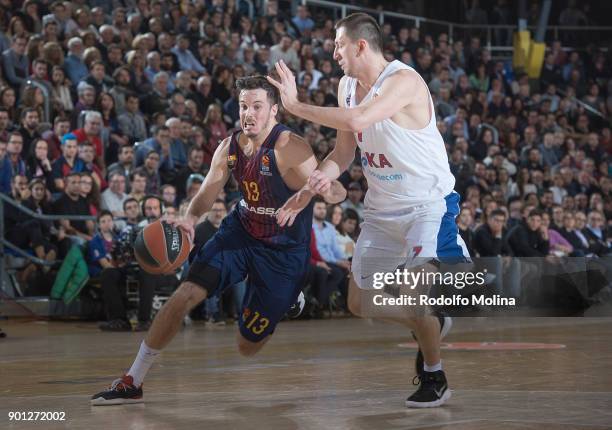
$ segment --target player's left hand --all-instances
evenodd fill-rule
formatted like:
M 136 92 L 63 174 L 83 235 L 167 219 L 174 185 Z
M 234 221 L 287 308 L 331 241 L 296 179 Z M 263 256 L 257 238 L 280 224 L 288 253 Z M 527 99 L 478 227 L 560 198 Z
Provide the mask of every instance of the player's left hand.
M 307 207 L 313 197 L 313 193 L 308 189 L 301 189 L 288 199 L 280 210 L 277 216 L 277 222 L 281 227 L 288 226 L 292 226 L 297 216 L 303 209 Z
M 279 90 L 282 102 L 284 107 L 289 110 L 292 105 L 297 102 L 297 89 L 295 77 L 283 60 L 279 60 L 275 65 L 275 68 L 280 78 L 280 82 L 267 75 L 267 80 Z

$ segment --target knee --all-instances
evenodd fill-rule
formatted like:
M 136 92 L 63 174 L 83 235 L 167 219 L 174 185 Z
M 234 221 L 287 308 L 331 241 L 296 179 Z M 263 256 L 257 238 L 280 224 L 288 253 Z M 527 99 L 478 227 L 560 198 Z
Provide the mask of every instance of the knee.
M 192 308 L 194 307 L 206 298 L 207 294 L 206 290 L 199 286 L 191 282 L 183 282 L 179 287 L 173 294 L 172 299 Z

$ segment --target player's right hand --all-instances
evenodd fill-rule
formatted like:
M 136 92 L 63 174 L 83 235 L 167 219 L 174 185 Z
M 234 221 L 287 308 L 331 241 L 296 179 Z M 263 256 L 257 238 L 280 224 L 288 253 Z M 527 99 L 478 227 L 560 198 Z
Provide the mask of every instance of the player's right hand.
M 331 189 L 331 185 L 332 181 L 328 176 L 319 170 L 313 171 L 308 180 L 308 185 L 311 190 L 318 194 L 323 194 L 327 192 Z

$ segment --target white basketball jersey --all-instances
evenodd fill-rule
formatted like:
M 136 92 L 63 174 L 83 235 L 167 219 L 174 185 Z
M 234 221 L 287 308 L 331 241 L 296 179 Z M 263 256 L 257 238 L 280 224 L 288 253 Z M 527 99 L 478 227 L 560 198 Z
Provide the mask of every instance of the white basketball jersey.
M 433 101 L 429 95 L 431 118 L 428 125 L 422 129 L 410 130 L 399 126 L 390 117 L 355 134 L 355 138 L 361 150 L 361 160 L 364 172 L 368 182 L 368 189 L 365 199 L 365 207 L 370 210 L 390 212 L 444 198 L 454 190 L 455 179 L 450 170 L 445 144 L 437 128 Z M 385 79 L 399 70 L 414 70 L 398 60 L 389 63 L 360 104 L 377 95 Z M 356 107 L 355 96 L 357 79 L 349 77 L 346 81 L 345 100 L 347 107 Z

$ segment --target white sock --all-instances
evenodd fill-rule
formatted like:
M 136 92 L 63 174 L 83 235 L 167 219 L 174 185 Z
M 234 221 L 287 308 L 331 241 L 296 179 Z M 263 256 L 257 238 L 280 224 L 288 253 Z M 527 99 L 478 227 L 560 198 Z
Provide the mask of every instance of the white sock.
M 432 372 L 441 371 L 442 369 L 442 364 L 440 360 L 439 362 L 434 365 L 430 366 L 425 363 L 424 364 L 424 371 L 427 372 Z
M 135 386 L 139 387 L 142 383 L 151 366 L 160 352 L 160 350 L 153 349 L 147 346 L 144 340 L 143 340 L 136 358 L 132 366 L 126 375 L 132 376 Z

